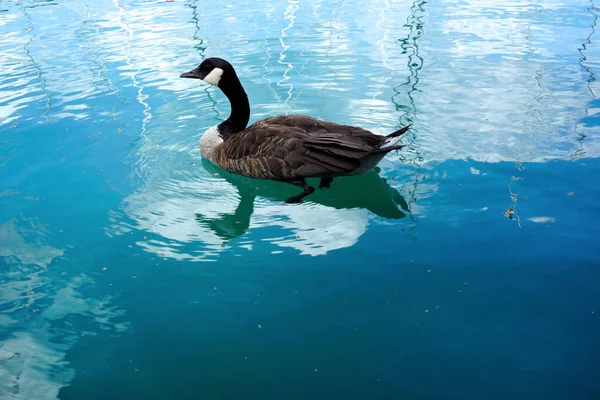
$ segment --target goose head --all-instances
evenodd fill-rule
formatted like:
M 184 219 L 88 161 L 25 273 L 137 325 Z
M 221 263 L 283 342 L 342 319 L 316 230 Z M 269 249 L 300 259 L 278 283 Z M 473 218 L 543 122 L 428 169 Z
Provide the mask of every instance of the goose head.
M 226 138 L 245 129 L 249 120 L 250 114 L 250 108 L 247 95 L 232 65 L 224 59 L 215 57 L 211 57 L 206 59 L 194 69 L 179 76 L 183 78 L 199 79 L 205 82 L 218 87 L 225 95 L 229 99 L 231 107 L 231 114 L 229 118 L 218 125 L 218 131 L 223 138 Z
M 223 59 L 215 57 L 204 59 L 199 66 L 192 70 L 184 73 L 180 75 L 180 78 L 187 78 L 198 79 L 215 86 L 221 87 L 225 82 L 238 79 L 234 69 L 230 63 Z

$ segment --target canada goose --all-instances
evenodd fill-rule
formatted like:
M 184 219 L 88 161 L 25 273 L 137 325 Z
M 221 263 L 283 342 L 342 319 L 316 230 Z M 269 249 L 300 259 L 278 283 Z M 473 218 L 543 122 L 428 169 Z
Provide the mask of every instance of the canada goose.
M 249 126 L 250 108 L 247 95 L 232 65 L 224 59 L 214 57 L 205 59 L 197 68 L 180 75 L 180 77 L 198 79 L 220 88 L 230 102 L 231 114 L 227 120 L 206 130 L 200 141 L 200 151 L 204 158 L 230 172 L 255 178 L 282 181 L 303 188 L 303 193 L 286 199 L 286 203 L 298 203 L 306 196 L 314 192 L 314 188 L 306 183 L 305 178 L 320 177 L 319 188 L 329 187 L 334 177 L 361 174 L 370 170 L 390 151 L 400 149 L 405 146 L 396 144 L 402 134 L 408 130 L 409 125 L 386 136 L 377 135 L 362 128 L 334 123 L 303 115 L 276 116 L 260 120 Z

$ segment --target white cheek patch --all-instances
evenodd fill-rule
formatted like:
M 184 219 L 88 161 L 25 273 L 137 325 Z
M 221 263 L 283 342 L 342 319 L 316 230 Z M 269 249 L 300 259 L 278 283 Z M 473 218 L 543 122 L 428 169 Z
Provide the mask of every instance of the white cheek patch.
M 218 86 L 220 80 L 224 71 L 220 68 L 214 68 L 209 74 L 204 77 L 203 81 L 204 81 L 212 85 Z

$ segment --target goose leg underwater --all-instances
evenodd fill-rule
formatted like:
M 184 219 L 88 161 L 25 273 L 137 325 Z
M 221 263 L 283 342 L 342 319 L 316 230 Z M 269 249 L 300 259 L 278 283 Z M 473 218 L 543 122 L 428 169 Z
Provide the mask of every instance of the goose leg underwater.
M 281 181 L 300 187 L 303 192 L 288 199 L 286 203 L 297 203 L 316 190 L 305 182 L 305 178 L 321 178 L 319 188 L 328 188 L 334 177 L 362 174 L 375 167 L 388 152 L 405 147 L 397 143 L 410 126 L 406 126 L 386 136 L 378 135 L 359 127 L 338 124 L 303 115 L 290 115 L 265 118 L 247 126 L 250 116 L 250 107 L 247 95 L 232 65 L 223 58 L 206 58 L 198 67 L 179 76 L 183 78 L 199 79 L 219 88 L 230 101 L 231 114 L 227 120 L 206 130 L 200 141 L 200 152 L 206 159 L 230 172 L 255 178 Z

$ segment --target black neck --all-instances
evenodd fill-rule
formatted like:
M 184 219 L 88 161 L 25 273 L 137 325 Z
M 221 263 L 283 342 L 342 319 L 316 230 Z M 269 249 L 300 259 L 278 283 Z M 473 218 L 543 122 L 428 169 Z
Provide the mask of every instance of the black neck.
M 231 111 L 230 117 L 219 125 L 218 128 L 221 135 L 224 139 L 245 129 L 250 117 L 250 108 L 247 95 L 237 76 L 229 76 L 226 81 L 222 81 L 219 86 L 220 88 L 230 101 Z

